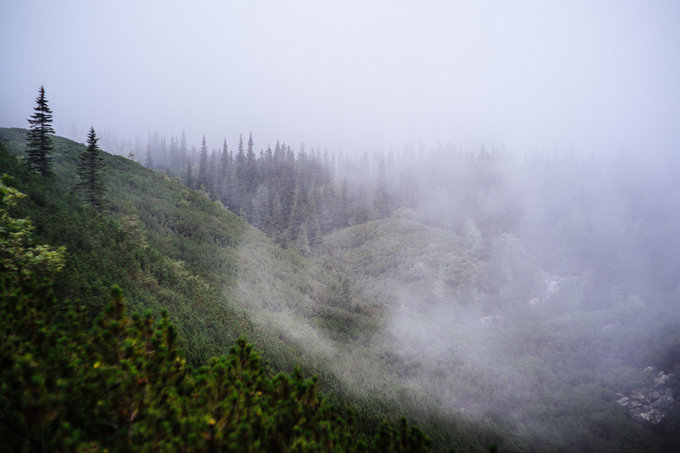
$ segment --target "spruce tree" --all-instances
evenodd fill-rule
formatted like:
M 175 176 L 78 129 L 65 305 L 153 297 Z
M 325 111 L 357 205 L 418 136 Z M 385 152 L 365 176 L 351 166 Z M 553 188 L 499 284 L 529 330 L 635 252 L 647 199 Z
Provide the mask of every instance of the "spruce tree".
M 246 191 L 248 198 L 254 194 L 257 184 L 257 175 L 256 156 L 254 150 L 254 144 L 252 136 L 252 132 L 250 132 L 249 138 L 247 146 L 246 159 Z
M 197 187 L 203 187 L 207 192 L 210 189 L 209 174 L 208 152 L 206 143 L 205 136 L 203 136 L 201 147 L 199 161 L 198 180 Z
M 151 170 L 154 166 L 153 157 L 151 145 L 149 142 L 147 145 L 147 152 L 145 166 Z
M 49 155 L 54 148 L 51 139 L 48 134 L 54 134 L 54 130 L 51 125 L 52 121 L 52 112 L 48 106 L 45 96 L 44 86 L 40 86 L 39 95 L 36 99 L 36 105 L 34 108 L 34 113 L 28 120 L 30 127 L 26 135 L 26 142 L 27 164 L 29 169 L 40 172 L 43 176 L 51 174 L 51 160 Z
M 246 207 L 247 187 L 246 156 L 244 151 L 242 134 L 239 137 L 238 152 L 235 157 L 234 170 L 234 192 L 233 196 L 234 200 L 234 207 L 237 211 Z
M 103 203 L 103 197 L 106 189 L 103 183 L 103 157 L 98 146 L 98 139 L 92 126 L 87 136 L 87 148 L 79 155 L 78 172 L 80 179 L 78 187 L 83 192 L 88 203 L 96 209 L 101 210 Z
M 187 158 L 187 163 L 185 181 L 185 185 L 190 188 L 194 188 L 194 180 L 192 172 L 192 167 L 191 158 Z

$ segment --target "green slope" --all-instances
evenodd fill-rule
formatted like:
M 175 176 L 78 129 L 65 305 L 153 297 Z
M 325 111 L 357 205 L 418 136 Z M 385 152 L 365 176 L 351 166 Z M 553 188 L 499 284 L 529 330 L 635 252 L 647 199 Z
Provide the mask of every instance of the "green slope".
M 22 203 L 20 214 L 34 218 L 38 235 L 50 244 L 66 246 L 68 252 L 66 270 L 56 284 L 59 297 L 92 301 L 104 301 L 112 284 L 119 284 L 137 310 L 151 309 L 157 316 L 162 309 L 167 309 L 180 330 L 184 348 L 191 360 L 198 363 L 225 350 L 240 333 L 247 333 L 252 328 L 234 303 L 224 296 L 225 291 L 236 279 L 236 260 L 234 248 L 242 231 L 248 227 L 246 223 L 198 194 L 185 188 L 178 182 L 152 172 L 125 158 L 104 154 L 107 194 L 111 216 L 99 216 L 83 204 L 72 190 L 77 182 L 76 169 L 77 155 L 85 146 L 55 136 L 54 170 L 56 175 L 50 185 L 27 172 L 13 156 L 3 155 L 2 169 L 13 177 L 11 184 L 28 195 L 27 203 Z M 0 135 L 10 153 L 21 156 L 23 131 L 16 129 L 2 129 Z M 90 307 L 95 314 L 102 307 Z
M 224 353 L 238 335 L 244 335 L 258 347 L 273 369 L 290 370 L 294 364 L 321 376 L 320 384 L 337 406 L 354 406 L 358 428 L 372 433 L 378 420 L 386 417 L 395 421 L 407 411 L 384 391 L 377 392 L 354 379 L 355 360 L 347 353 L 354 348 L 369 352 L 355 355 L 360 362 L 376 358 L 370 346 L 383 327 L 385 310 L 378 303 L 355 297 L 354 283 L 291 250 L 283 250 L 241 218 L 231 213 L 199 192 L 188 189 L 175 179 L 149 170 L 130 160 L 104 153 L 107 195 L 111 216 L 97 217 L 94 211 L 84 206 L 73 189 L 77 183 L 76 160 L 84 145 L 54 136 L 55 151 L 53 155 L 55 178 L 49 185 L 35 175 L 28 173 L 16 158 L 22 156 L 25 130 L 0 128 L 0 138 L 9 152 L 0 154 L 0 167 L 13 178 L 11 184 L 29 196 L 16 214 L 33 218 L 39 238 L 53 245 L 64 245 L 67 250 L 66 269 L 55 286 L 59 298 L 78 299 L 92 305 L 87 307 L 94 317 L 103 307 L 91 301 L 106 301 L 111 284 L 119 284 L 135 311 L 151 310 L 157 317 L 165 308 L 179 329 L 181 345 L 192 363 L 204 364 L 208 357 Z M 483 435 L 460 433 L 453 437 L 474 450 L 482 448 L 476 439 L 489 440 Z M 366 376 L 367 367 L 359 367 L 357 376 Z
M 238 335 L 246 334 L 274 369 L 289 370 L 295 363 L 321 376 L 320 385 L 336 404 L 353 406 L 359 428 L 370 432 L 381 417 L 395 418 L 407 414 L 426 428 L 439 450 L 479 451 L 494 443 L 503 450 L 580 449 L 590 445 L 605 449 L 612 443 L 634 449 L 653 440 L 647 429 L 630 423 L 626 413 L 612 401 L 622 376 L 630 376 L 649 356 L 628 357 L 637 342 L 655 342 L 632 318 L 658 321 L 658 316 L 642 308 L 635 300 L 615 310 L 587 310 L 582 296 L 583 276 L 549 276 L 528 259 L 517 239 L 508 235 L 485 238 L 470 224 L 463 236 L 414 222 L 405 211 L 393 218 L 362 224 L 329 235 L 309 259 L 275 245 L 265 235 L 202 194 L 165 175 L 151 171 L 123 157 L 105 154 L 110 216 L 98 217 L 74 195 L 76 157 L 85 146 L 56 136 L 54 159 L 56 177 L 51 185 L 28 173 L 15 157 L 22 154 L 25 130 L 0 128 L 0 138 L 10 153 L 0 153 L 0 168 L 14 177 L 11 184 L 30 196 L 17 213 L 34 219 L 39 236 L 46 242 L 67 247 L 66 270 L 56 285 L 58 296 L 90 302 L 106 300 L 110 285 L 119 284 L 135 310 L 150 310 L 157 316 L 165 308 L 180 331 L 181 344 L 192 363 L 203 363 L 211 356 L 224 353 Z M 623 327 L 613 335 L 603 333 L 602 327 L 613 323 Z M 597 361 L 604 343 L 608 361 Z M 559 280 L 559 292 L 551 291 L 550 281 Z M 101 311 L 101 305 L 88 306 L 93 315 Z M 588 406 L 587 418 L 579 411 Z
M 81 203 L 72 191 L 77 181 L 76 160 L 84 145 L 54 136 L 56 152 L 52 155 L 56 177 L 49 189 L 10 156 L 3 156 L 3 166 L 14 178 L 13 184 L 29 195 L 29 202 L 22 207 L 24 214 L 35 218 L 38 232 L 46 242 L 66 246 L 69 252 L 66 277 L 56 285 L 61 296 L 86 299 L 101 299 L 111 285 L 117 283 L 140 308 L 158 310 L 168 308 L 173 321 L 184 331 L 189 355 L 199 362 L 219 352 L 237 336 L 243 333 L 269 342 L 269 337 L 295 337 L 295 331 L 275 320 L 286 315 L 309 314 L 328 297 L 327 288 L 338 284 L 317 266 L 291 251 L 284 251 L 241 218 L 206 198 L 202 193 L 188 189 L 175 179 L 149 170 L 130 160 L 104 153 L 108 205 L 113 219 L 99 218 Z M 1 129 L 0 137 L 12 155 L 22 156 L 24 131 L 20 129 Z M 279 362 L 291 365 L 291 358 L 271 353 Z M 248 319 L 252 315 L 263 325 L 256 331 Z M 277 315 L 265 316 L 268 311 Z M 279 328 L 270 327 L 273 321 Z
M 52 291 L 53 278 L 63 270 L 65 247 L 53 248 L 36 242 L 31 219 L 15 217 L 11 211 L 26 195 L 5 184 L 8 176 L 3 176 L 0 186 L 0 372 L 0 448 L 4 451 L 396 451 L 429 451 L 429 441 L 418 428 L 411 428 L 403 421 L 397 430 L 385 423 L 368 434 L 355 431 L 352 421 L 340 418 L 317 391 L 316 378 L 306 379 L 296 369 L 290 376 L 283 373 L 272 376 L 261 364 L 258 354 L 242 339 L 227 353 L 198 368 L 190 366 L 177 346 L 177 331 L 165 316 L 155 323 L 151 315 L 126 314 L 126 305 L 119 287 L 112 287 L 111 303 L 93 320 L 69 301 L 56 299 Z M 35 180 L 36 186 L 45 185 L 45 180 Z

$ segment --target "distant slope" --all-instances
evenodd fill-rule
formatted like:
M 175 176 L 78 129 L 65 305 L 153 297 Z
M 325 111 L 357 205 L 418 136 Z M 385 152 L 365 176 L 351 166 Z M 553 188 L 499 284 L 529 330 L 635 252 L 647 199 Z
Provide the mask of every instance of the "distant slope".
M 550 275 L 531 262 L 518 239 L 508 234 L 484 237 L 470 225 L 463 236 L 413 221 L 406 211 L 392 218 L 365 223 L 325 236 L 323 251 L 317 251 L 317 261 L 324 267 L 352 280 L 354 305 L 379 314 L 381 329 L 365 347 L 352 347 L 353 367 L 348 379 L 375 390 L 423 415 L 418 421 L 436 439 L 465 414 L 502 433 L 502 448 L 525 450 L 581 450 L 634 451 L 653 445 L 660 449 L 680 439 L 635 422 L 616 401 L 617 394 L 640 384 L 642 369 L 649 365 L 661 365 L 672 341 L 677 341 L 678 316 L 647 306 L 636 296 L 617 294 L 614 286 L 606 296 L 619 299 L 616 308 L 598 308 L 583 289 L 589 284 L 589 275 Z M 680 404 L 669 412 L 667 426 L 675 426 L 680 415 Z

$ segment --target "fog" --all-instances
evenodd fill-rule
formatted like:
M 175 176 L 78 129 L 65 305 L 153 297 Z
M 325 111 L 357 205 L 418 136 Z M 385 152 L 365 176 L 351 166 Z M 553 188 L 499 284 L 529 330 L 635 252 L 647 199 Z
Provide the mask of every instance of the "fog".
M 297 150 L 315 150 L 296 162 L 280 147 L 259 169 L 276 162 L 289 166 L 292 184 L 282 189 L 264 176 L 236 198 L 225 197 L 226 179 L 195 184 L 261 229 L 285 206 L 299 206 L 304 217 L 294 226 L 287 211 L 265 237 L 252 229 L 239 250 L 244 276 L 231 290 L 257 325 L 298 343 L 355 390 L 402 402 L 407 408 L 444 410 L 448 414 L 467 414 L 528 435 L 545 449 L 592 450 L 607 436 L 585 431 L 583 424 L 617 430 L 629 414 L 613 402 L 643 387 L 642 368 L 680 373 L 679 342 L 680 196 L 677 189 L 680 142 L 680 3 L 673 1 L 619 1 L 357 2 L 270 1 L 170 2 L 7 1 L 2 5 L 0 126 L 25 127 L 39 86 L 45 86 L 57 133 L 83 142 L 91 124 L 106 139 L 138 152 L 142 142 L 172 136 L 169 149 L 179 150 L 176 138 L 184 131 L 190 147 L 206 135 L 211 152 L 225 137 L 233 152 L 240 134 L 254 133 L 257 151 L 282 140 Z M 300 287 L 286 283 L 285 261 L 274 243 L 293 249 L 314 227 L 321 232 L 321 196 L 333 201 L 331 221 L 315 246 L 308 242 L 294 271 Z M 324 293 L 315 281 L 348 280 L 346 307 Z M 304 167 L 326 149 L 332 152 L 332 182 Z M 187 154 L 197 168 L 198 154 L 183 152 L 181 161 L 154 167 L 183 178 Z M 384 184 L 392 203 L 387 215 L 375 214 L 379 182 Z M 357 221 L 334 202 L 360 203 L 364 220 Z M 163 141 L 162 156 L 174 160 Z M 302 275 L 308 264 L 318 274 Z
M 443 413 L 460 421 L 469 418 L 505 430 L 506 449 L 524 451 L 616 451 L 630 435 L 632 450 L 663 437 L 665 416 L 677 417 L 679 407 L 658 396 L 678 397 L 680 311 L 678 307 L 680 256 L 680 195 L 675 188 L 679 160 L 642 155 L 611 154 L 580 156 L 574 153 L 518 156 L 496 150 L 467 153 L 446 146 L 432 151 L 395 153 L 384 173 L 393 208 L 390 216 L 332 231 L 306 256 L 327 272 L 351 281 L 351 303 L 345 306 L 318 294 L 302 272 L 296 274 L 294 287 L 307 288 L 295 295 L 280 277 L 259 282 L 260 275 L 278 275 L 275 253 L 257 255 L 258 240 L 245 240 L 240 251 L 242 261 L 262 257 L 243 271 L 236 292 L 256 324 L 292 341 L 331 370 L 357 393 L 402 405 L 425 419 Z M 350 187 L 369 187 L 381 178 L 381 155 L 338 163 L 336 178 L 351 178 Z M 460 425 L 443 423 L 437 429 L 461 430 Z M 519 437 L 526 443 L 517 447 L 509 439 Z M 369 189 L 368 206 L 376 199 Z M 273 279 L 276 291 L 267 290 Z
M 89 126 L 131 143 L 154 130 L 165 136 L 186 131 L 188 142 L 197 144 L 203 134 L 216 143 L 226 137 L 231 146 L 240 134 L 252 131 L 260 143 L 273 144 L 276 139 L 347 152 L 400 148 L 409 143 L 429 147 L 441 142 L 476 148 L 483 143 L 504 144 L 507 149 L 522 151 L 569 149 L 595 151 L 624 149 L 634 152 L 672 148 L 679 143 L 677 121 L 680 116 L 680 64 L 678 56 L 680 5 L 673 1 L 611 1 L 427 2 L 383 1 L 368 2 L 260 1 L 238 2 L 121 1 L 115 2 L 10 0 L 3 3 L 0 51 L 4 69 L 0 89 L 0 125 L 25 127 L 38 87 L 43 83 L 53 110 L 57 133 L 82 141 Z

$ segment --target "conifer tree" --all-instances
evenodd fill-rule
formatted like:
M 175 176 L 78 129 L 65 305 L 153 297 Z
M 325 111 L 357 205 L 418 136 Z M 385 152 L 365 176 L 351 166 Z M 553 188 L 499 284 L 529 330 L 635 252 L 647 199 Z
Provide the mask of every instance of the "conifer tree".
M 183 161 L 179 159 L 179 145 L 177 140 L 174 135 L 171 135 L 169 148 L 168 153 L 168 168 L 171 170 L 178 168 L 183 164 Z
M 50 154 L 54 148 L 51 139 L 48 134 L 54 134 L 54 130 L 51 125 L 52 121 L 52 112 L 49 107 L 46 100 L 44 87 L 41 85 L 34 109 L 34 113 L 28 120 L 30 127 L 26 135 L 26 140 L 27 164 L 29 169 L 40 172 L 43 176 L 51 174 L 51 163 Z
M 216 198 L 221 199 L 223 198 L 227 172 L 229 171 L 229 158 L 226 139 L 225 137 L 223 144 L 221 152 L 219 154 L 219 164 L 216 170 L 215 192 Z
M 217 164 L 217 153 L 213 150 L 209 157 L 206 186 L 206 189 L 210 195 L 211 199 L 217 199 L 218 192 L 217 188 L 218 186 L 219 170 Z
M 208 152 L 206 143 L 205 136 L 203 136 L 202 141 L 199 159 L 198 182 L 198 187 L 203 186 L 208 191 L 210 187 L 209 181 L 208 158 Z
M 257 173 L 256 158 L 254 150 L 254 144 L 251 131 L 249 138 L 247 146 L 246 159 L 246 192 L 248 196 L 252 196 L 254 194 L 257 184 Z
M 187 161 L 186 173 L 185 178 L 185 182 L 186 186 L 190 188 L 194 188 L 194 179 L 192 173 L 192 167 L 191 158 L 188 158 Z
M 147 153 L 145 166 L 150 169 L 152 169 L 154 164 L 153 159 L 152 151 L 150 142 L 147 145 Z
M 234 209 L 240 209 L 246 205 L 247 189 L 246 155 L 244 151 L 242 134 L 239 137 L 238 151 L 235 157 L 234 167 L 234 192 L 233 196 L 234 200 Z
M 103 203 L 103 197 L 106 189 L 103 183 L 103 157 L 98 146 L 98 139 L 92 126 L 87 136 L 87 148 L 79 155 L 78 172 L 80 180 L 78 188 L 82 190 L 88 203 L 96 209 L 101 210 Z
M 188 157 L 188 152 L 185 134 L 186 133 L 182 132 L 179 141 L 179 163 L 178 170 L 186 161 Z

